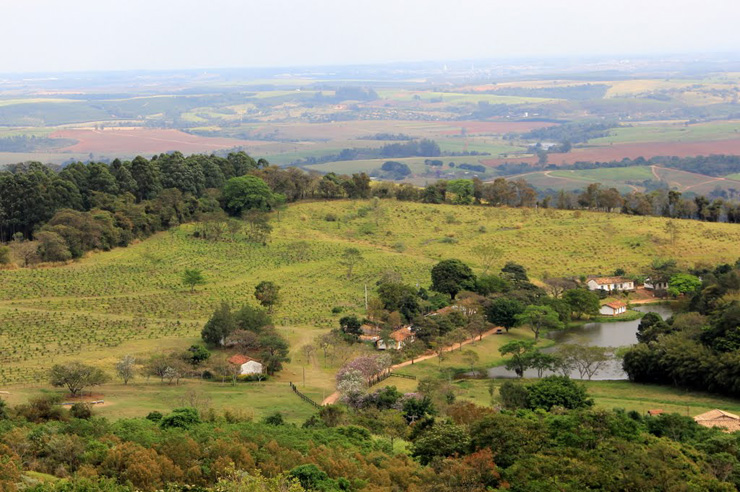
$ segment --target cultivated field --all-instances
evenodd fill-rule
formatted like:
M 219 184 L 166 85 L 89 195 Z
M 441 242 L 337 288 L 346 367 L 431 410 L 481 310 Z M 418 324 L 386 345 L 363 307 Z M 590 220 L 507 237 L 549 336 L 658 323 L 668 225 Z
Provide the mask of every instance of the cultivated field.
M 676 243 L 671 244 L 664 230 L 666 219 L 581 212 L 430 205 L 383 201 L 379 215 L 367 213 L 368 202 L 336 201 L 292 205 L 275 224 L 273 240 L 266 248 L 241 242 L 208 242 L 190 237 L 191 227 L 187 225 L 126 248 L 97 254 L 62 267 L 0 271 L 0 301 L 2 360 L 0 379 L 5 382 L 36 382 L 51 362 L 73 358 L 109 362 L 121 354 L 185 345 L 197 339 L 202 324 L 223 299 L 237 306 L 253 302 L 253 287 L 261 280 L 272 280 L 282 286 L 283 301 L 274 318 L 290 337 L 314 334 L 335 325 L 338 316 L 331 313 L 333 306 L 344 306 L 347 312 L 363 313 L 364 286 L 371 288 L 384 270 L 399 271 L 407 283 L 429 285 L 429 269 L 439 259 L 457 257 L 478 268 L 480 264 L 473 247 L 487 243 L 497 244 L 503 252 L 494 269 L 511 260 L 525 265 L 533 276 L 607 274 L 620 267 L 637 274 L 656 257 L 676 257 L 684 266 L 700 262 L 735 261 L 740 255 L 740 231 L 732 225 L 680 221 Z M 348 246 L 359 247 L 365 258 L 350 281 L 339 263 L 340 253 Z M 180 283 L 180 272 L 192 266 L 202 269 L 209 283 L 191 295 Z M 338 222 L 326 222 L 327 213 L 337 216 Z
M 50 138 L 59 138 L 77 140 L 75 144 L 59 149 L 60 152 L 83 153 L 93 153 L 97 155 L 114 156 L 127 156 L 139 154 L 154 154 L 176 150 L 185 154 L 194 153 L 208 153 L 221 149 L 226 149 L 241 146 L 257 147 L 263 143 L 226 138 L 201 137 L 176 130 L 133 128 L 109 128 L 104 130 L 86 129 L 57 130 L 50 134 Z

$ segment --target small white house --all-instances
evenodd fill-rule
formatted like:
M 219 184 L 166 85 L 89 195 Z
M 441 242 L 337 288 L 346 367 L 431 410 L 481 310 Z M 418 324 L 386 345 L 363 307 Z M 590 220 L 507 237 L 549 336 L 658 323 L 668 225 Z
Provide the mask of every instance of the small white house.
M 592 278 L 587 281 L 588 288 L 592 291 L 604 290 L 609 292 L 614 291 L 630 291 L 635 289 L 634 281 L 621 277 L 601 277 L 597 278 Z
M 609 303 L 602 305 L 599 311 L 601 315 L 612 316 L 616 316 L 625 313 L 627 309 L 627 305 L 623 302 L 619 301 L 614 301 Z
M 262 374 L 263 370 L 263 366 L 260 362 L 245 355 L 238 354 L 229 358 L 228 362 L 234 365 L 240 366 L 240 374 L 243 375 Z
M 654 282 L 648 277 L 644 282 L 644 288 L 651 290 L 668 290 L 668 281 L 658 280 Z

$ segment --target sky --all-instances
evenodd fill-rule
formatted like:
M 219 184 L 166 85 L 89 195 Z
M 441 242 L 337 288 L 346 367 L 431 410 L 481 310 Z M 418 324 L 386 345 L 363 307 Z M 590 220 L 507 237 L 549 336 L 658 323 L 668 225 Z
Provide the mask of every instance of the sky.
M 0 19 L 0 72 L 58 72 L 99 70 L 182 69 L 366 64 L 405 61 L 436 61 L 592 55 L 634 55 L 716 53 L 740 53 L 740 0 L 731 0 L 403 0 L 2 0 Z

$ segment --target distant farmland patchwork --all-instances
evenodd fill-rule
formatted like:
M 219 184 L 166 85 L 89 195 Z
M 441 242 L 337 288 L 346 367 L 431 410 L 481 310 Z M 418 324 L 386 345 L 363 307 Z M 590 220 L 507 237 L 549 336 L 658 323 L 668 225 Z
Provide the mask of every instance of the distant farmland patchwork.
M 479 177 L 485 180 L 515 173 L 542 190 L 579 189 L 594 181 L 626 191 L 643 191 L 658 182 L 678 190 L 700 193 L 737 189 L 736 175 L 722 179 L 695 173 L 644 168 L 562 172 L 545 166 L 563 166 L 585 161 L 604 162 L 643 157 L 740 154 L 740 122 L 737 108 L 740 77 L 733 73 L 643 75 L 639 73 L 610 80 L 585 74 L 477 80 L 434 74 L 376 78 L 331 79 L 308 75 L 285 78 L 285 74 L 223 83 L 196 78 L 166 78 L 160 83 L 123 81 L 116 84 L 86 81 L 81 86 L 55 90 L 39 86 L 12 90 L 0 86 L 0 165 L 31 160 L 60 163 L 72 160 L 126 158 L 178 150 L 184 154 L 222 152 L 239 149 L 281 166 L 296 165 L 308 170 L 339 173 L 372 172 L 389 159 L 405 163 L 412 171 L 405 181 L 420 185 L 439 179 Z M 371 150 L 422 138 L 436 141 L 442 155 L 426 155 L 387 152 L 381 159 Z M 579 126 L 597 123 L 604 127 L 592 133 L 579 131 Z M 550 149 L 566 142 L 573 143 L 568 153 Z M 426 159 L 441 161 L 430 166 Z

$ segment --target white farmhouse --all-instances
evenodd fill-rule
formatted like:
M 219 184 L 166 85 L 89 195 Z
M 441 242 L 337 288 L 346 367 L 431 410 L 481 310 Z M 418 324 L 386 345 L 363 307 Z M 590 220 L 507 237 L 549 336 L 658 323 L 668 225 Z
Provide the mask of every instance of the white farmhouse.
M 658 279 L 658 280 L 654 281 L 648 277 L 644 282 L 644 288 L 651 290 L 668 290 L 668 281 Z
M 609 303 L 602 305 L 599 311 L 601 315 L 612 316 L 616 316 L 625 313 L 627 309 L 627 305 L 623 302 L 619 301 L 614 301 Z
M 240 366 L 240 374 L 242 375 L 261 374 L 263 371 L 263 365 L 258 361 L 252 358 L 245 355 L 238 354 L 229 358 L 228 362 L 234 365 Z
M 592 278 L 587 281 L 588 288 L 592 291 L 604 290 L 609 292 L 614 291 L 630 291 L 635 289 L 634 281 L 621 277 L 601 277 L 597 278 Z

